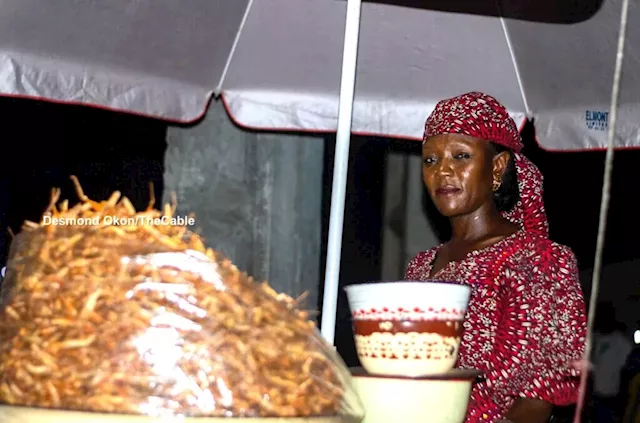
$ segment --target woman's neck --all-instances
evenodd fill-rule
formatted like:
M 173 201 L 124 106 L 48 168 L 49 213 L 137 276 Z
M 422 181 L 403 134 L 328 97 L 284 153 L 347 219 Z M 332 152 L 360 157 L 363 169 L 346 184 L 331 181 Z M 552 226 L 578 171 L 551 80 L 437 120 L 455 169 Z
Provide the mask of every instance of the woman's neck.
M 503 234 L 513 232 L 513 225 L 504 219 L 493 204 L 488 204 L 482 206 L 472 213 L 461 216 L 454 217 L 450 219 L 452 231 L 452 241 L 456 241 L 468 243 L 477 241 L 485 238 Z

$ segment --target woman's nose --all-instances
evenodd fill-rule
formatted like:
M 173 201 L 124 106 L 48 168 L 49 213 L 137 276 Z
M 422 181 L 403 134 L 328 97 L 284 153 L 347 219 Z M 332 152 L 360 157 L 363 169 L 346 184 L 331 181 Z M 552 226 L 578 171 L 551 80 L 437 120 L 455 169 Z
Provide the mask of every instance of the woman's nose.
M 451 161 L 448 159 L 443 159 L 438 162 L 436 166 L 436 173 L 445 175 L 449 175 L 453 173 L 452 165 Z

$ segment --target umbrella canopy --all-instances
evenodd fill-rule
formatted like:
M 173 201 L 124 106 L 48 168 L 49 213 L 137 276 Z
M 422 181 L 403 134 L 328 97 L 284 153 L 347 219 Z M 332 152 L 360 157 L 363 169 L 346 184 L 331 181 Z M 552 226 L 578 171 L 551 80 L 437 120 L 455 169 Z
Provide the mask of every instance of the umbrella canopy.
M 191 0 L 183 3 L 170 0 L 58 0 L 54 3 L 32 0 L 1 0 L 0 12 L 0 93 L 109 108 L 179 122 L 190 122 L 201 118 L 213 93 L 221 95 L 233 120 L 244 127 L 273 130 L 336 131 L 346 2 L 331 0 Z M 353 132 L 407 138 L 420 138 L 424 120 L 439 99 L 472 90 L 486 91 L 504 102 L 518 123 L 533 116 L 543 148 L 557 150 L 605 148 L 621 0 L 587 1 L 576 12 L 547 1 L 534 18 L 545 22 L 523 20 L 529 11 L 512 7 L 517 1 L 506 2 L 501 10 L 482 0 L 468 14 L 451 6 L 451 2 L 433 1 L 433 10 L 386 3 L 413 3 L 388 0 L 363 4 L 353 120 Z M 640 147 L 640 133 L 636 118 L 640 109 L 640 24 L 640 6 L 630 4 L 627 52 L 617 130 L 619 147 Z M 501 13 L 518 19 L 495 17 Z

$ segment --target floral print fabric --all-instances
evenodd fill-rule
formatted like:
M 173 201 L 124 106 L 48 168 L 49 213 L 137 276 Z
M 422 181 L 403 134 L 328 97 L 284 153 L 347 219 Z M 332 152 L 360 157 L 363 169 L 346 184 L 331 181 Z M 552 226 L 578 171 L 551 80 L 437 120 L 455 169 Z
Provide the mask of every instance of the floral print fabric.
M 568 248 L 554 243 L 542 236 L 521 230 L 493 245 L 470 253 L 464 260 L 450 263 L 435 275 L 431 275 L 432 264 L 440 246 L 419 254 L 408 265 L 404 279 L 418 281 L 432 280 L 469 285 L 472 289 L 457 366 L 484 371 L 486 380 L 475 385 L 472 392 L 466 422 L 496 422 L 504 416 L 517 397 L 536 398 L 558 405 L 567 405 L 575 402 L 577 398 L 579 379 L 569 365 L 583 357 L 586 333 L 585 306 L 579 281 L 575 256 Z

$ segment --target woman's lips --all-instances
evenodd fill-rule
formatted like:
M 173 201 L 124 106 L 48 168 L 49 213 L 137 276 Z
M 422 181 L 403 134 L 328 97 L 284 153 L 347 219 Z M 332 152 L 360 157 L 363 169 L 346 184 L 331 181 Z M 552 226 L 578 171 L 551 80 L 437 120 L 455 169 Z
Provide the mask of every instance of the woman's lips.
M 452 186 L 447 186 L 439 188 L 436 190 L 436 194 L 442 196 L 449 196 L 454 195 L 461 191 L 460 189 Z

